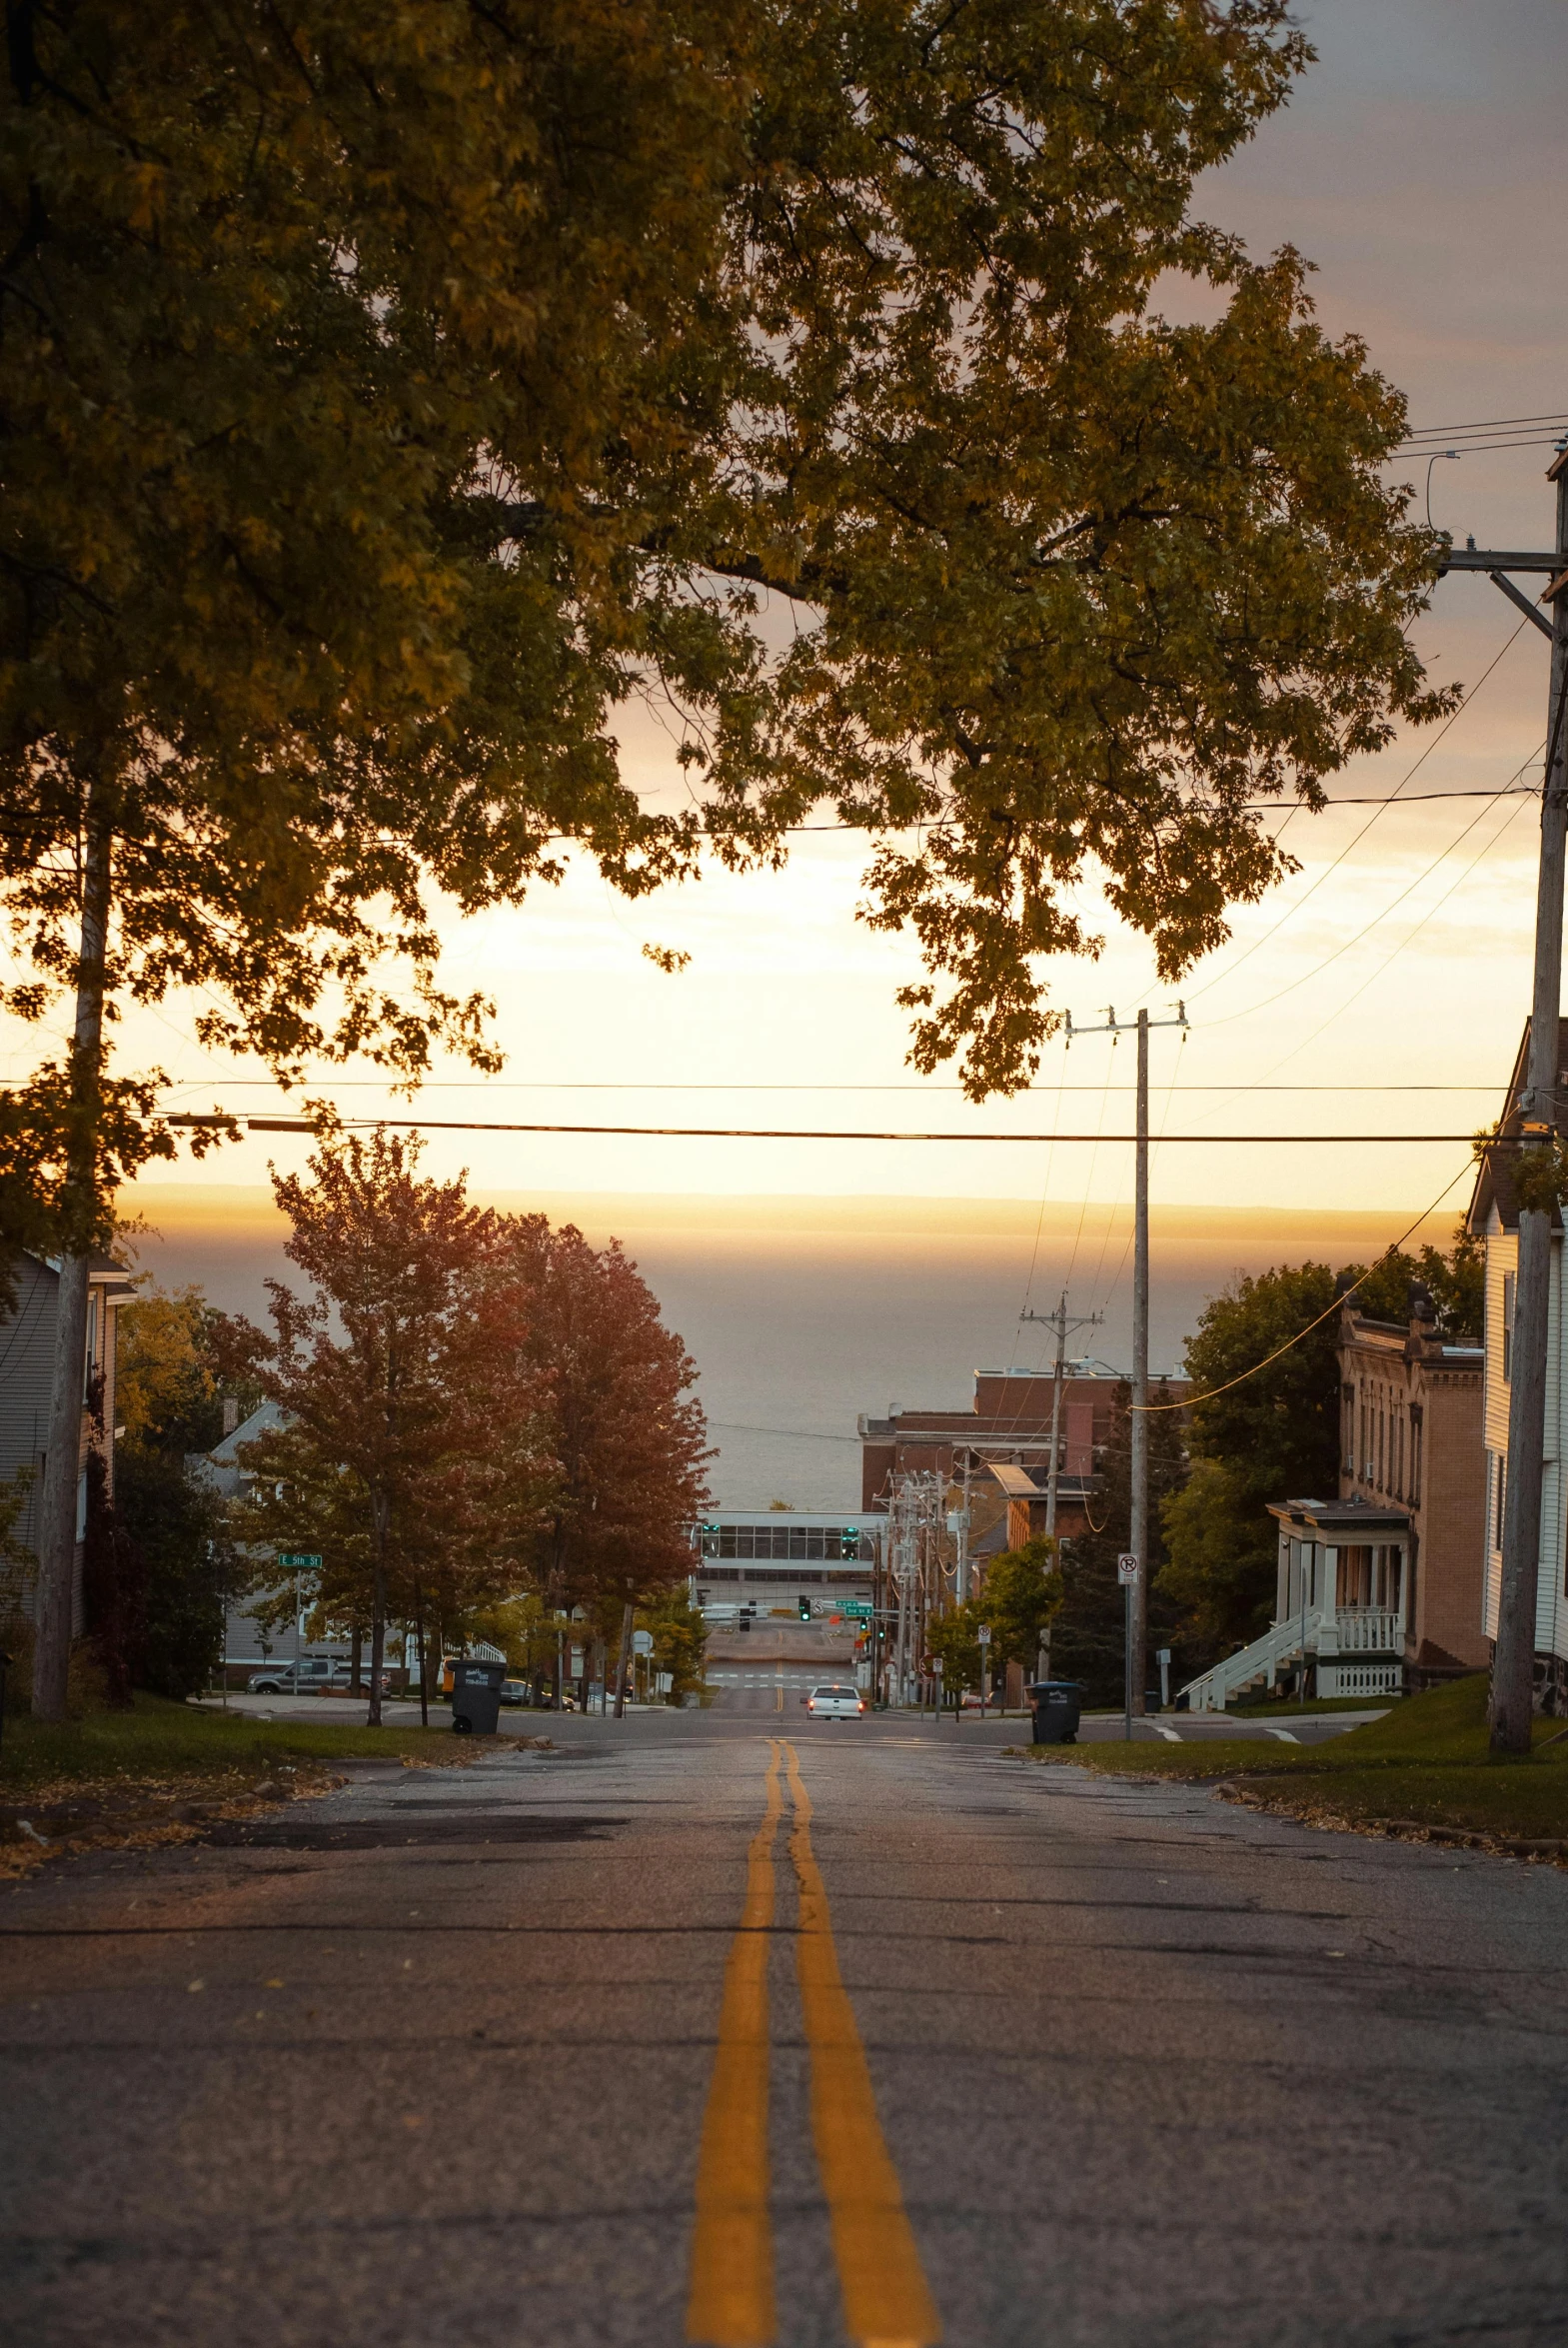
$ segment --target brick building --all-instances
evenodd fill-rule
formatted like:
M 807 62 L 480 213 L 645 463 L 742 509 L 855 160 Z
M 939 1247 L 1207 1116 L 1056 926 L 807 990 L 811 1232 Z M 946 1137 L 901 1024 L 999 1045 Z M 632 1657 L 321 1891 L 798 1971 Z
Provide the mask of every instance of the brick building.
M 1342 1313 L 1340 1341 L 1341 1445 L 1340 1497 L 1398 1509 L 1407 1523 L 1408 1587 L 1403 1593 L 1405 1685 L 1412 1690 L 1485 1665 L 1488 1658 L 1483 1617 L 1486 1481 L 1483 1441 L 1484 1348 L 1449 1344 L 1435 1332 L 1430 1304 L 1418 1296 L 1406 1325 L 1365 1318 L 1349 1300 Z M 1372 1551 L 1360 1545 L 1340 1552 L 1341 1603 L 1371 1602 Z
M 950 1484 L 960 1484 L 967 1457 L 971 1484 L 972 1553 L 977 1561 L 1042 1529 L 1049 1464 L 1054 1382 L 1050 1372 L 1009 1369 L 975 1371 L 973 1404 L 965 1411 L 902 1409 L 880 1417 L 861 1414 L 858 1425 L 862 1449 L 861 1512 L 884 1510 L 890 1478 L 903 1471 L 935 1470 Z M 1109 1435 L 1118 1377 L 1114 1372 L 1075 1362 L 1062 1380 L 1057 1491 L 1057 1532 L 1064 1537 L 1087 1529 L 1100 1454 Z M 1173 1381 L 1168 1389 L 1174 1397 L 1185 1391 L 1183 1381 Z

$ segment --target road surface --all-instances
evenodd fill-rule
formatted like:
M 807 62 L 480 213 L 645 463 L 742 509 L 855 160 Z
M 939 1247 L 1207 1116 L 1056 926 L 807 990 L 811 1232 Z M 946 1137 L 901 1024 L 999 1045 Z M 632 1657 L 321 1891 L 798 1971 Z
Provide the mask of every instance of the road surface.
M 1108 1781 L 1002 1758 L 1001 1731 L 731 1710 L 552 1722 L 557 1754 L 490 1752 L 469 1770 L 358 1769 L 353 1786 L 200 1845 L 55 1864 L 0 1898 L 0 2295 L 10 2337 L 60 2348 L 679 2347 L 685 2341 L 840 2348 L 846 2340 L 1056 2348 L 1381 2348 L 1442 2341 L 1557 2348 L 1565 2336 L 1568 1878 L 1557 1869 L 1315 1831 L 1222 1804 L 1201 1787 Z

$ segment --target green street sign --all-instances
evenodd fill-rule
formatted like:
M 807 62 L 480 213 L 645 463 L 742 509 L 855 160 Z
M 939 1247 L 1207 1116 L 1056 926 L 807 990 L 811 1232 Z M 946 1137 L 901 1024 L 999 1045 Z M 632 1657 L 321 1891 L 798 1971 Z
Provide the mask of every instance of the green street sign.
M 869 1601 L 857 1599 L 846 1599 L 841 1602 L 839 1611 L 843 1614 L 869 1619 L 873 1610 Z
M 322 1555 L 315 1553 L 302 1553 L 280 1552 L 277 1560 L 281 1568 L 292 1570 L 319 1570 L 323 1564 Z

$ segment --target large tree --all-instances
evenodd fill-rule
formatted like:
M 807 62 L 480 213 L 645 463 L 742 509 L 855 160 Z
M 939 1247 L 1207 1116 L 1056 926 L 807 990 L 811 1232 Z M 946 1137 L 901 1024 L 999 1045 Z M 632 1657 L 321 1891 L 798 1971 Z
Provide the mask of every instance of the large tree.
M 1264 891 L 1284 862 L 1257 810 L 1438 709 L 1406 638 L 1433 552 L 1379 476 L 1405 412 L 1354 341 L 1331 345 L 1314 325 L 1294 253 L 1260 264 L 1188 213 L 1193 183 L 1281 103 L 1309 53 L 1278 0 L 246 0 L 219 12 L 191 0 L 14 0 L 1 142 L 0 881 L 36 966 L 11 998 L 25 1012 L 74 995 L 73 1042 L 20 1099 L 16 1163 L 44 1183 L 65 1249 L 56 1438 L 77 1395 L 86 1257 L 113 1177 L 169 1144 L 149 1084 L 108 1070 L 104 1021 L 119 1000 L 204 988 L 203 1040 L 262 1051 L 279 1070 L 355 1050 L 417 1072 L 438 1037 L 485 1060 L 484 1004 L 440 989 L 432 889 L 465 910 L 518 898 L 579 842 L 630 893 L 689 870 L 704 841 L 732 862 L 767 856 L 818 800 L 875 838 L 869 918 L 914 929 L 931 978 L 908 992 L 920 1067 L 960 1052 L 974 1094 L 1023 1083 L 1051 1024 L 1038 958 L 1094 948 L 1069 894 L 1092 871 L 1170 975 L 1223 937 L 1227 907 Z M 636 692 L 673 709 L 694 798 L 679 814 L 644 808 L 619 775 L 613 713 Z M 40 1704 L 60 1700 L 73 1473 L 57 1438 L 46 1478 Z M 1205 323 L 1161 320 L 1153 290 L 1186 277 Z

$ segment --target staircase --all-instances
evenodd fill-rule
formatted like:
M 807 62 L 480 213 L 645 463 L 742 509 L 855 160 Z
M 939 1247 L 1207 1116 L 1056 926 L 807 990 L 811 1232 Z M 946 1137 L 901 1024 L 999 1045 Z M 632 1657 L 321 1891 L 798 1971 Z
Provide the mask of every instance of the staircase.
M 1275 1624 L 1259 1638 L 1216 1665 L 1180 1691 L 1192 1712 L 1223 1711 L 1231 1698 L 1258 1683 L 1271 1684 L 1282 1665 L 1295 1661 L 1302 1652 L 1302 1623 L 1299 1617 Z M 1309 1647 L 1319 1618 L 1309 1613 L 1306 1624 Z
M 1403 1618 L 1378 1606 L 1313 1610 L 1274 1624 L 1259 1638 L 1209 1669 L 1180 1691 L 1192 1712 L 1223 1711 L 1231 1699 L 1253 1686 L 1271 1684 L 1282 1667 L 1298 1662 L 1304 1649 L 1316 1662 L 1318 1696 L 1397 1694 L 1402 1686 Z

